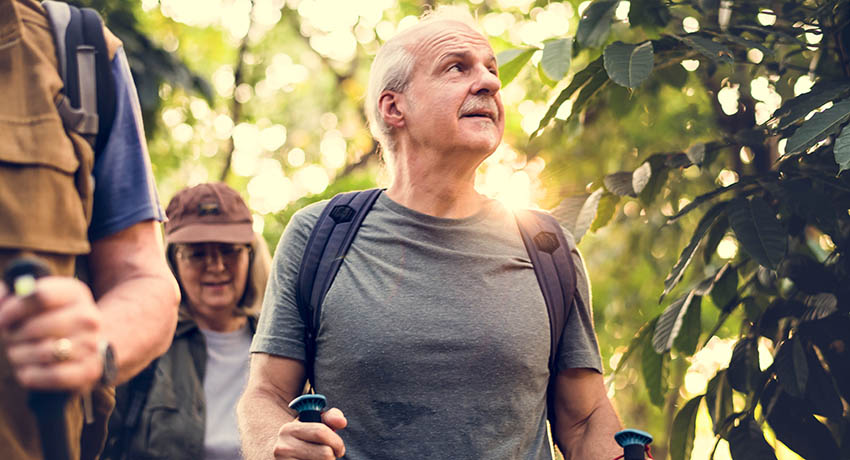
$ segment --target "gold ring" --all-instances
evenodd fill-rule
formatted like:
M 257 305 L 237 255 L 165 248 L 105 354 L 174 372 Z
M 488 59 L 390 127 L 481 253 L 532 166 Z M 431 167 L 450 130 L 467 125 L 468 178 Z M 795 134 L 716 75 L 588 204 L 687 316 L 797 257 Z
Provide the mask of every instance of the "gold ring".
M 58 339 L 53 342 L 53 355 L 56 360 L 60 362 L 70 359 L 72 350 L 72 343 L 70 339 L 62 337 Z

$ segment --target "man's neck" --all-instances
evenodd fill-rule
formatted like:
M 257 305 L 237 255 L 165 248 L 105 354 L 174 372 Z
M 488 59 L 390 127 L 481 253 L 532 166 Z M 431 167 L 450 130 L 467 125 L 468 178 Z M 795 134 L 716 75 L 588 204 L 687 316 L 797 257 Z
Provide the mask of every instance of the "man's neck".
M 393 182 L 386 192 L 389 198 L 406 207 L 431 216 L 449 218 L 462 218 L 470 216 L 480 211 L 486 199 L 474 189 L 475 170 L 480 162 L 465 155 L 443 155 L 418 152 L 412 155 L 399 154 L 393 168 Z

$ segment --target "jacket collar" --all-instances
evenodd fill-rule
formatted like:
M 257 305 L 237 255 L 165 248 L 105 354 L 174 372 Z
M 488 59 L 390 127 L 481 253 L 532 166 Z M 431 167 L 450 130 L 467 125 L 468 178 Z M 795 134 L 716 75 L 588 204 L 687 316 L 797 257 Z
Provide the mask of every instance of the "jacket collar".
M 175 332 L 174 337 L 178 338 L 200 330 L 193 318 L 186 305 L 181 302 L 178 314 L 178 321 Z M 250 331 L 252 335 L 256 332 L 257 322 L 258 319 L 256 315 L 248 315 L 247 318 Z

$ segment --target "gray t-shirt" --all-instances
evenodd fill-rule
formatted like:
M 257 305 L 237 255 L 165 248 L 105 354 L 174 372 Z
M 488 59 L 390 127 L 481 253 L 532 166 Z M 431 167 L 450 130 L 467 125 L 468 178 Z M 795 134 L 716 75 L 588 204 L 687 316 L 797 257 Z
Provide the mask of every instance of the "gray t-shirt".
M 340 431 L 349 460 L 423 458 L 504 459 L 551 459 L 551 449 L 546 426 L 546 392 L 548 380 L 549 326 L 545 303 L 513 214 L 496 201 L 489 201 L 478 214 L 462 219 L 438 218 L 409 210 L 382 193 L 360 228 L 325 299 L 318 332 L 315 371 L 317 391 L 327 396 L 330 405 L 341 408 L 348 418 L 348 427 Z M 293 217 L 279 242 L 260 320 L 251 351 L 304 360 L 303 325 L 295 301 L 295 281 L 307 239 L 327 201 L 302 208 Z M 589 287 L 581 258 L 574 249 L 581 297 L 565 328 L 558 359 L 559 369 L 581 367 L 602 370 L 589 304 Z

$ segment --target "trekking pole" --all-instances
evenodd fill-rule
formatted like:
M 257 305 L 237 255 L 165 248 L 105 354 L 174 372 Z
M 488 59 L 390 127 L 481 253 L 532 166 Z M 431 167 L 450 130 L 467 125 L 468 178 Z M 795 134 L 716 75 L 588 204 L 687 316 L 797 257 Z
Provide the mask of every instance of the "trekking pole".
M 321 418 L 323 410 L 326 406 L 327 402 L 325 396 L 318 394 L 308 394 L 297 397 L 289 403 L 289 407 L 297 411 L 298 413 L 298 420 L 302 422 L 322 422 Z
M 623 459 L 621 460 L 644 460 L 647 458 L 652 459 L 649 445 L 653 439 L 650 434 L 640 430 L 632 429 L 626 429 L 616 433 L 614 437 L 617 442 L 624 449 L 624 454 L 613 460 Z
M 70 456 L 64 410 L 67 401 L 70 396 L 68 392 L 60 391 L 29 391 L 28 404 L 35 417 L 41 442 L 42 452 L 46 460 L 69 460 Z M 50 274 L 47 266 L 41 261 L 30 258 L 22 258 L 14 261 L 8 266 L 4 274 L 3 279 L 9 291 L 18 296 L 26 296 L 32 294 L 35 288 L 35 280 L 39 278 Z

